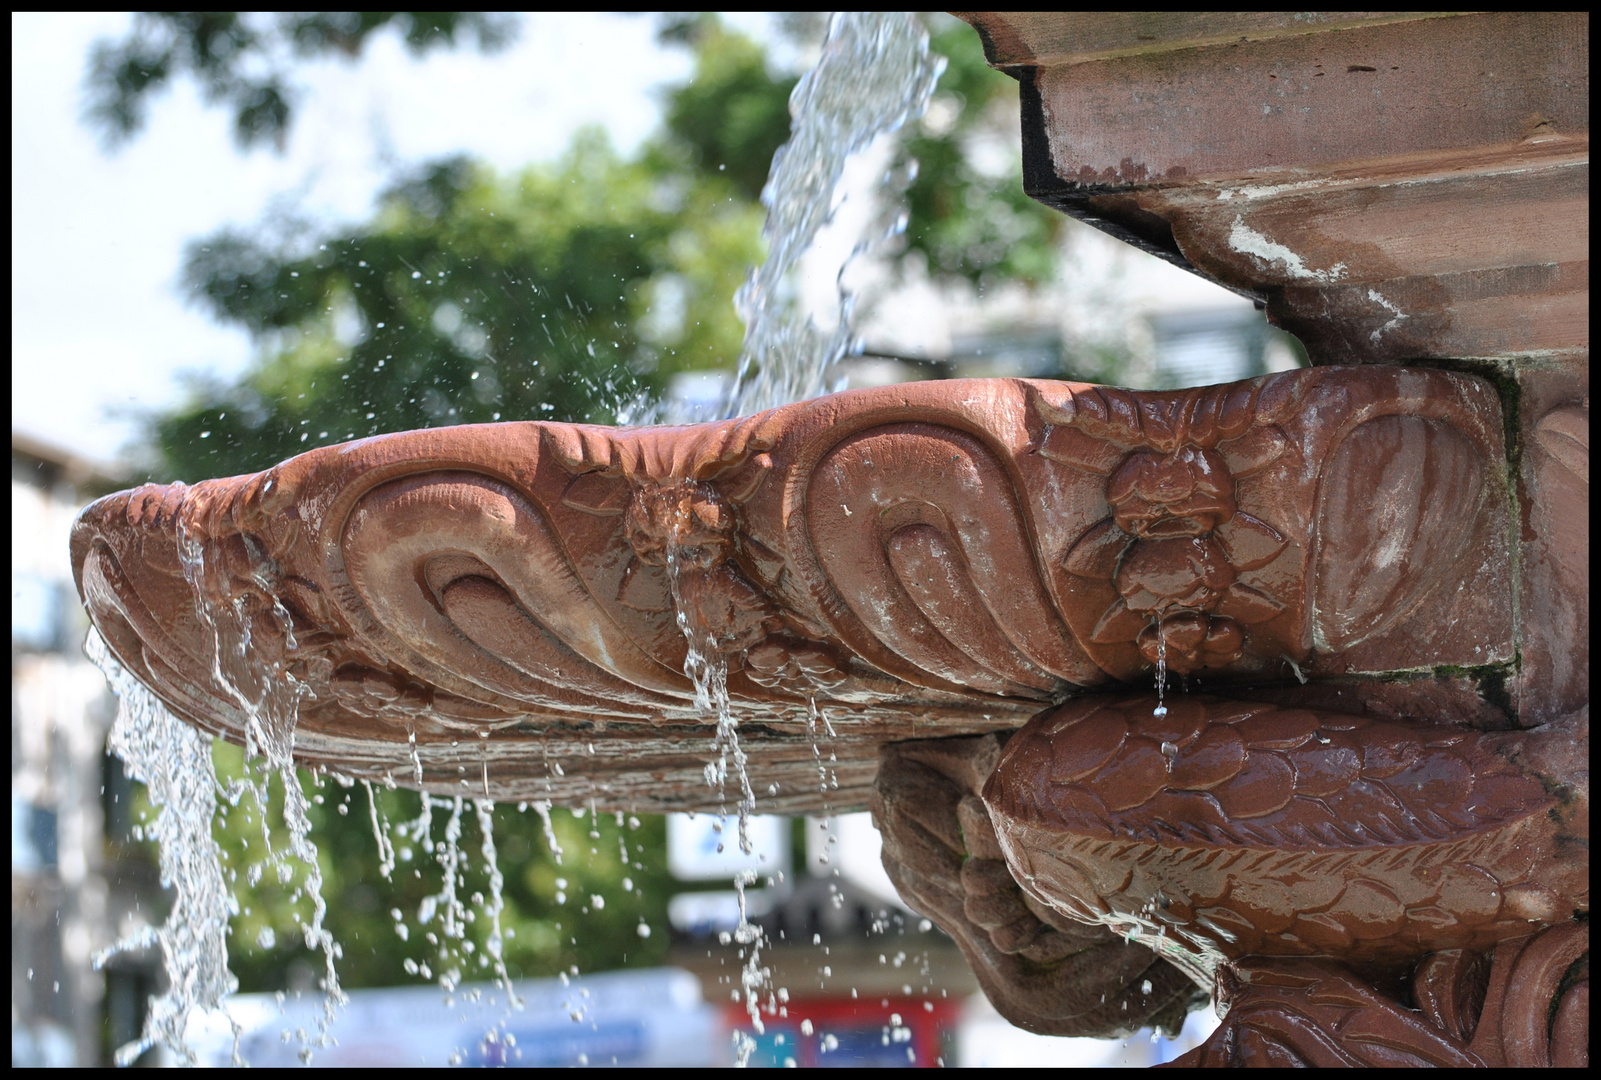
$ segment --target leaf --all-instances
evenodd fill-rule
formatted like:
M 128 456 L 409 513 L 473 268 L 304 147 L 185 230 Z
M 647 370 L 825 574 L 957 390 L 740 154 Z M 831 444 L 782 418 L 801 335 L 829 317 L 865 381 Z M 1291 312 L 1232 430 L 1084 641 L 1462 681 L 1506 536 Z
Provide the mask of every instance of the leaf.
M 1317 545 L 1314 608 L 1317 632 L 1329 649 L 1345 649 L 1396 624 L 1445 581 L 1467 580 L 1473 568 L 1455 565 L 1472 532 L 1484 494 L 1485 463 L 1482 450 L 1448 423 L 1409 416 L 1384 416 L 1359 425 L 1330 456 L 1319 491 L 1316 524 Z
M 1118 560 L 1131 538 L 1117 527 L 1113 519 L 1109 517 L 1092 526 L 1075 542 L 1063 562 L 1064 568 L 1076 576 L 1107 581 L 1113 577 Z
M 1226 591 L 1214 614 L 1230 617 L 1248 625 L 1268 621 L 1284 610 L 1284 604 L 1245 584 L 1237 582 Z
M 1248 514 L 1237 513 L 1231 520 L 1217 529 L 1214 533 L 1222 544 L 1229 562 L 1236 570 L 1247 571 L 1256 569 L 1269 563 L 1281 553 L 1288 541 L 1272 527 Z
M 1123 600 L 1119 599 L 1107 611 L 1099 621 L 1091 635 L 1090 641 L 1099 644 L 1110 644 L 1134 641 L 1139 633 L 1150 621 L 1149 617 L 1129 609 Z
M 1537 441 L 1549 453 L 1584 482 L 1588 484 L 1588 408 L 1568 406 L 1553 410 L 1540 420 L 1535 432 Z
M 1101 475 L 1108 475 L 1125 455 L 1125 449 L 1072 427 L 1054 425 L 1047 428 L 1038 452 L 1048 459 Z
M 621 516 L 626 510 L 631 495 L 627 480 L 593 472 L 578 476 L 568 485 L 562 497 L 562 503 L 569 508 L 597 516 Z
M 1266 425 L 1254 428 L 1238 438 L 1220 445 L 1219 449 L 1223 452 L 1231 470 L 1236 477 L 1246 477 L 1266 467 L 1282 456 L 1290 445 L 1282 430 L 1275 425 Z

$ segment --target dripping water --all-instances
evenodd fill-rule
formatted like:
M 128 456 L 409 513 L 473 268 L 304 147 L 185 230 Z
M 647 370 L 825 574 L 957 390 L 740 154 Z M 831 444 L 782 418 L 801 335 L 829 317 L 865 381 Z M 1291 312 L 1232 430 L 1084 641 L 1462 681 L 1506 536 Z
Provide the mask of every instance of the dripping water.
M 287 667 L 298 648 L 291 616 L 276 595 L 276 567 L 246 539 L 250 579 L 240 590 L 217 551 L 189 533 L 182 509 L 177 516 L 177 552 L 182 573 L 196 595 L 196 612 L 213 639 L 212 678 L 215 689 L 235 703 L 243 720 L 246 748 L 246 775 L 222 787 L 210 762 L 209 739 L 196 733 L 206 761 L 187 768 L 183 778 L 166 777 L 168 797 L 203 774 L 210 777 L 208 789 L 236 807 L 248 791 L 261 818 L 264 858 L 247 868 L 247 881 L 258 883 L 266 866 L 273 866 L 280 881 L 287 884 L 294 876 L 289 857 L 305 866 L 305 879 L 291 897 L 309 897 L 313 916 L 301 926 L 305 947 L 324 954 L 323 1005 L 316 1036 L 302 1039 L 300 1057 L 309 1064 L 313 1048 L 329 1045 L 328 1029 L 345 1000 L 334 965 L 341 949 L 323 924 L 327 912 L 316 846 L 310 837 L 309 804 L 299 782 L 294 761 L 294 733 L 305 687 Z M 182 830 L 170 830 L 161 838 L 163 867 L 171 865 L 172 887 L 179 892 L 207 893 L 209 878 L 222 879 L 219 849 L 186 840 Z M 96 635 L 87 646 L 121 698 L 149 693 L 116 665 Z M 274 849 L 267 812 L 269 778 L 275 773 L 281 782 L 287 850 Z M 194 1052 L 183 1044 L 183 1027 L 159 1028 L 173 1018 L 151 1016 L 157 1023 L 157 1039 L 189 1060 Z M 164 962 L 173 985 L 179 987 L 192 960 L 163 946 Z M 149 763 L 136 764 L 149 747 L 123 741 L 112 748 L 130 766 L 152 776 Z M 237 985 L 227 970 L 226 949 L 206 952 L 205 964 L 220 965 L 222 984 Z M 135 707 L 136 720 L 156 732 L 163 724 L 159 716 L 147 720 L 148 702 Z M 163 931 L 175 936 L 189 933 L 172 928 L 188 917 L 175 906 Z M 217 810 L 214 794 L 207 800 L 204 832 L 209 836 L 210 820 Z M 229 603 L 213 608 L 207 597 L 229 596 Z M 188 827 L 200 830 L 200 805 L 191 803 L 196 820 Z M 183 753 L 172 738 L 163 742 L 176 756 Z M 222 1008 L 222 997 L 213 997 L 205 1007 Z M 237 901 L 224 886 L 227 903 L 237 909 Z M 178 845 L 169 861 L 167 844 Z
M 1165 631 L 1159 618 L 1156 624 L 1158 660 L 1156 674 L 1157 705 L 1153 711 L 1153 717 L 1166 717 L 1167 711 L 1164 703 L 1164 699 L 1167 665 L 1165 638 Z
M 693 496 L 693 487 L 686 482 L 679 486 L 675 516 L 670 528 L 665 549 L 666 572 L 677 625 L 686 640 L 687 648 L 683 671 L 693 684 L 696 708 L 702 717 L 716 721 L 713 749 L 716 759 L 705 766 L 706 783 L 717 791 L 722 814 L 726 817 L 726 789 L 731 764 L 739 786 L 738 817 L 738 841 L 741 852 L 750 855 L 749 820 L 755 808 L 755 797 L 747 771 L 747 758 L 738 738 L 738 721 L 732 711 L 727 688 L 728 658 L 716 649 L 712 633 L 689 617 L 689 609 L 682 599 L 681 579 L 683 569 L 681 538 L 689 524 L 687 519 Z
M 558 866 L 562 865 L 563 851 L 556 836 L 550 814 L 552 803 L 547 800 L 541 800 L 531 803 L 541 821 L 546 841 L 555 862 Z
M 491 799 L 473 800 L 481 835 L 481 854 L 489 875 L 490 896 L 487 903 L 487 913 L 491 920 L 491 929 L 486 941 L 485 950 L 493 967 L 496 979 L 506 992 L 511 1008 L 520 1008 L 521 1002 L 514 990 L 504 961 L 504 940 L 500 916 L 504 908 L 503 892 L 504 878 L 498 866 L 498 854 L 493 835 L 493 812 L 495 805 Z
M 423 781 L 423 768 L 415 732 L 409 720 L 405 723 L 408 739 L 408 750 L 413 770 L 414 780 L 420 785 Z
M 385 880 L 392 880 L 392 874 L 396 864 L 395 851 L 390 835 L 390 827 L 387 818 L 378 807 L 377 795 L 369 781 L 363 778 L 362 783 L 368 793 L 371 821 L 380 861 L 379 869 Z

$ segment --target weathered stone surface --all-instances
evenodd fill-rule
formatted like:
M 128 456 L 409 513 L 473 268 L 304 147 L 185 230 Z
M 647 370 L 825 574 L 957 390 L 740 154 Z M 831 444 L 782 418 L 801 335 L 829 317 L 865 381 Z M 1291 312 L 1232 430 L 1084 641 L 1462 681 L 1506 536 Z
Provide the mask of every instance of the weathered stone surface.
M 1579 12 L 1425 13 L 1135 13 L 966 13 L 984 39 L 990 60 L 1022 82 L 1025 188 L 1044 202 L 1265 302 L 1269 317 L 1301 338 L 1317 363 L 1401 362 L 1423 358 L 1588 355 L 1588 14 Z
M 1517 685 L 1518 707 L 1527 726 L 1571 712 L 1589 703 L 1589 588 L 1588 365 L 1569 364 L 1558 366 L 1532 366 L 1518 371 L 1522 439 L 1518 485 L 1521 516 L 1520 606 L 1522 613 L 1522 673 Z
M 718 806 L 701 777 L 712 724 L 696 709 L 680 610 L 701 654 L 726 666 L 757 793 L 775 811 L 861 806 L 883 741 L 1014 727 L 1052 701 L 1101 685 L 1148 678 L 1164 647 L 1170 671 L 1204 675 L 1210 682 L 1481 664 L 1512 658 L 1512 610 L 1502 425 L 1493 388 L 1472 376 L 1399 369 L 1304 370 L 1228 386 L 1152 394 L 1021 379 L 920 384 L 835 395 L 738 421 L 685 429 L 605 430 L 556 424 L 506 424 L 396 434 L 317 450 L 263 473 L 188 487 L 148 487 L 104 499 L 85 511 L 74 534 L 74 567 L 95 623 L 122 662 L 192 723 L 242 741 L 253 713 L 279 725 L 298 704 L 295 750 L 306 761 L 456 791 L 614 806 Z M 250 662 L 223 665 L 235 686 L 214 673 L 249 637 Z M 835 774 L 818 786 L 819 757 Z
M 1225 1022 L 1207 1043 L 1171 1063 L 1172 1067 L 1587 1067 L 1588 1029 L 1587 923 L 1571 921 L 1499 944 L 1491 956 L 1454 950 L 1435 954 L 1419 967 L 1412 982 L 1416 1007 L 1327 961 L 1252 960 L 1231 971 L 1220 990 Z M 1572 979 L 1575 963 L 1586 966 L 1581 979 Z

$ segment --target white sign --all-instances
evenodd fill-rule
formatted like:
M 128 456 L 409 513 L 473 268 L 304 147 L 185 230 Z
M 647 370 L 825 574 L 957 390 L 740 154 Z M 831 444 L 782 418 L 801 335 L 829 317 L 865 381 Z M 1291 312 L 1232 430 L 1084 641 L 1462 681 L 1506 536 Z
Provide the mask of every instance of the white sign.
M 767 876 L 788 872 L 790 868 L 790 818 L 774 815 L 754 815 L 749 818 L 747 832 L 753 850 L 747 855 L 740 850 L 738 817 L 701 813 L 696 815 L 674 814 L 668 815 L 668 862 L 671 873 L 679 879 L 691 881 L 714 880 L 731 881 L 741 872 L 754 871 L 759 875 L 757 885 L 765 885 Z
M 881 838 L 867 811 L 825 818 L 807 817 L 805 821 L 805 845 L 806 867 L 813 876 L 830 877 L 837 870 L 840 877 L 863 889 L 882 902 L 906 907 L 883 867 Z

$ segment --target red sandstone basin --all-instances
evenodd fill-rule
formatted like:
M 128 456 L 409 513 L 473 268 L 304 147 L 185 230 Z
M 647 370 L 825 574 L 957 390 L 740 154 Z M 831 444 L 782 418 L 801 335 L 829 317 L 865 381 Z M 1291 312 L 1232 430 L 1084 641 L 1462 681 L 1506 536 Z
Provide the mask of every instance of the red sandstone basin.
M 1161 648 L 1170 670 L 1208 688 L 1504 662 L 1513 658 L 1508 511 L 1500 406 L 1491 386 L 1472 376 L 1398 368 L 1319 368 L 1216 387 L 1157 393 L 1017 379 L 930 382 L 839 393 L 734 421 L 683 428 L 620 429 L 547 423 L 509 423 L 406 432 L 317 449 L 256 475 L 123 491 L 87 507 L 72 532 L 74 574 L 93 621 L 118 661 L 190 724 L 239 742 L 251 721 L 282 727 L 293 710 L 295 754 L 303 763 L 434 790 L 646 809 L 714 807 L 724 801 L 703 779 L 715 722 L 697 708 L 679 609 L 703 652 L 721 664 L 759 802 L 777 813 L 862 807 L 883 742 L 1013 728 L 1044 707 L 1093 689 L 1149 684 Z

